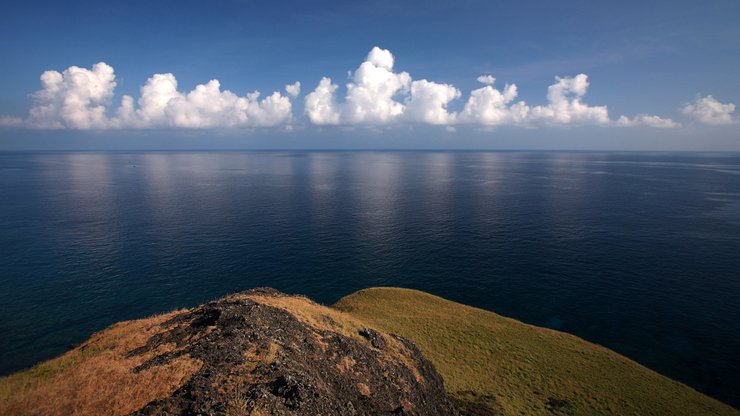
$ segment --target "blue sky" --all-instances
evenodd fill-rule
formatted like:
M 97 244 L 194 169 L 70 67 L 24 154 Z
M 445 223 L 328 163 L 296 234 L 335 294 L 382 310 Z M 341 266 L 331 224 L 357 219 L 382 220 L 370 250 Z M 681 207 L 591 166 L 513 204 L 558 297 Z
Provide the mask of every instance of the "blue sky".
M 57 2 L 5 1 L 0 8 L 0 86 L 0 149 L 49 148 L 511 148 L 702 150 L 740 150 L 740 126 L 734 104 L 740 104 L 740 1 L 593 2 L 391 1 L 252 2 L 248 1 Z M 284 87 L 298 80 L 302 88 L 294 97 Z M 151 99 L 160 107 L 143 103 L 145 86 Z M 323 91 L 315 90 L 324 76 L 329 78 Z M 198 84 L 205 84 L 200 94 L 188 95 Z M 59 74 L 48 74 L 44 85 L 39 78 L 49 69 Z M 130 96 L 130 105 L 121 110 L 125 95 Z M 71 81 L 77 74 L 90 82 Z M 75 65 L 80 71 L 64 72 Z M 259 98 L 247 94 L 259 90 Z

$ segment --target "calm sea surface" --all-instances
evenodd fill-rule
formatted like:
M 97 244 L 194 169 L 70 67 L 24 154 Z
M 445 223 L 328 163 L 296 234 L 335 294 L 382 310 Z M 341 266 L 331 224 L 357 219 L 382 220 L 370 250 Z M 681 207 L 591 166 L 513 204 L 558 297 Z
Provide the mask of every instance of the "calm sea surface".
M 199 303 L 227 293 L 265 285 L 293 293 L 301 293 L 328 304 L 360 288 L 384 285 L 416 288 L 535 324 L 566 331 L 609 347 L 641 363 L 739 407 L 740 403 L 740 154 L 434 152 L 115 152 L 111 153 L 0 153 L 0 372 L 5 374 L 58 354 L 111 323 Z

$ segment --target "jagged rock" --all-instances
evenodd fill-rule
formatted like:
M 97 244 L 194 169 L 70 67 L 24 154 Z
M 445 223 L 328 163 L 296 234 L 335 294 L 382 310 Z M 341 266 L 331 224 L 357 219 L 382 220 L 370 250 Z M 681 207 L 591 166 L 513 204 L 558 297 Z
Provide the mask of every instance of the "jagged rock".
M 272 289 L 261 288 L 225 297 L 179 314 L 162 325 L 168 329 L 151 337 L 144 345 L 129 352 L 132 357 L 161 350 L 166 351 L 147 360 L 133 371 L 143 371 L 152 367 L 165 365 L 184 355 L 204 363 L 190 379 L 168 397 L 155 400 L 132 414 L 137 415 L 220 415 L 224 414 L 319 415 L 454 415 L 459 414 L 445 394 L 442 378 L 411 341 L 368 328 L 353 329 L 351 323 L 345 328 L 328 314 L 312 322 L 310 313 L 302 317 L 301 306 L 304 302 L 313 311 L 323 308 L 304 298 L 290 297 Z M 290 300 L 290 307 L 280 305 Z

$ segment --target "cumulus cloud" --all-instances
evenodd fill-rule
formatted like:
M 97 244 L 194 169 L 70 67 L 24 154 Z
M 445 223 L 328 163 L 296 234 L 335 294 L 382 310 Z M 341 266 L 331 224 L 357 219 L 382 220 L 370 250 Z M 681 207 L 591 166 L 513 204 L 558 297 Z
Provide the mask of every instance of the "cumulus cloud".
M 447 111 L 447 105 L 453 100 L 458 99 L 461 95 L 461 91 L 449 84 L 441 84 L 424 80 L 420 80 L 411 82 L 410 96 L 406 101 L 405 118 L 411 121 L 415 121 L 432 124 L 440 124 L 445 125 L 454 123 L 456 115 Z
M 461 92 L 452 85 L 437 83 L 426 80 L 413 81 L 407 72 L 394 73 L 395 57 L 387 50 L 375 46 L 356 70 L 350 74 L 351 80 L 346 86 L 346 97 L 340 104 L 335 97 L 338 85 L 332 83 L 330 78 L 323 78 L 315 90 L 307 95 L 305 101 L 305 111 L 312 123 L 317 124 L 382 124 L 402 120 L 434 124 L 451 124 L 456 116 L 447 111 L 447 104 L 461 96 Z
M 663 118 L 655 115 L 639 114 L 632 118 L 629 118 L 623 115 L 617 120 L 616 125 L 618 126 L 625 127 L 644 126 L 656 128 L 677 128 L 682 126 L 680 123 L 676 122 L 669 118 Z
M 335 125 L 340 123 L 340 116 L 337 103 L 335 97 L 335 92 L 338 87 L 330 78 L 324 76 L 321 80 L 315 90 L 308 94 L 305 98 L 305 103 L 304 110 L 309 119 L 313 124 L 324 125 Z
M 491 75 L 480 75 L 475 79 L 479 82 L 483 84 L 490 85 L 494 84 L 496 79 L 496 78 Z
M 292 106 L 289 98 L 277 92 L 261 99 L 258 90 L 241 97 L 228 90 L 222 90 L 218 80 L 212 80 L 205 84 L 198 85 L 190 92 L 180 92 L 174 74 L 154 74 L 141 88 L 137 106 L 133 97 L 126 95 L 122 97 L 120 106 L 109 116 L 109 110 L 116 85 L 114 69 L 102 61 L 89 69 L 72 66 L 63 72 L 47 71 L 41 75 L 42 88 L 32 96 L 35 102 L 26 119 L 3 117 L 0 121 L 3 125 L 37 128 L 101 129 L 114 128 L 152 128 L 163 127 L 198 128 L 249 126 L 274 126 L 288 122 L 291 118 Z M 297 83 L 289 87 L 294 91 L 301 86 Z
M 128 127 L 149 128 L 162 127 L 195 128 L 233 127 L 244 126 L 274 126 L 286 123 L 291 118 L 292 106 L 289 98 L 277 91 L 261 100 L 259 91 L 240 96 L 228 90 L 222 90 L 219 80 L 214 80 L 198 85 L 188 93 L 178 91 L 178 82 L 172 73 L 154 75 L 148 79 L 145 85 L 140 88 L 140 97 L 136 109 L 132 97 L 124 96 L 115 117 L 111 121 L 111 127 Z
M 711 94 L 705 97 L 697 97 L 693 103 L 686 104 L 682 109 L 682 113 L 704 124 L 717 125 L 730 124 L 736 121 L 732 114 L 735 110 L 735 104 L 731 103 L 724 104 L 715 99 Z
M 395 122 L 413 122 L 444 125 L 468 124 L 492 127 L 507 125 L 534 126 L 540 124 L 557 124 L 643 126 L 662 128 L 679 126 L 672 120 L 650 115 L 641 114 L 632 119 L 623 116 L 616 122 L 611 120 L 606 106 L 587 105 L 583 100 L 590 86 L 587 74 L 579 74 L 573 77 L 555 77 L 555 83 L 548 88 L 547 104 L 532 107 L 521 101 L 516 101 L 518 90 L 516 84 L 507 84 L 501 90 L 494 87 L 496 79 L 493 75 L 484 74 L 477 77 L 477 81 L 486 85 L 471 91 L 461 111 L 449 111 L 449 104 L 462 97 L 461 91 L 453 85 L 433 82 L 425 79 L 413 80 L 409 73 L 394 71 L 395 58 L 390 51 L 375 46 L 356 70 L 349 73 L 350 80 L 347 84 L 345 99 L 337 99 L 338 86 L 328 77 L 322 78 L 317 87 L 305 97 L 304 111 L 312 124 L 327 125 L 383 124 Z
M 516 84 L 511 84 L 504 87 L 502 92 L 490 85 L 488 85 L 472 91 L 459 117 L 461 123 L 481 124 L 487 126 L 495 126 L 507 124 L 521 124 L 528 120 L 530 109 L 523 101 L 518 102 L 512 105 L 510 104 L 518 95 Z M 491 83 L 496 80 L 491 77 Z
M 555 77 L 555 83 L 548 87 L 547 104 L 531 107 L 523 101 L 514 102 L 518 95 L 518 90 L 516 84 L 508 84 L 501 90 L 494 87 L 495 80 L 493 76 L 487 75 L 478 77 L 478 81 L 487 85 L 472 91 L 458 119 L 462 123 L 478 124 L 491 127 L 503 125 L 514 125 L 533 126 L 539 124 L 555 124 L 566 125 L 573 124 L 606 126 L 612 124 L 606 106 L 592 106 L 584 103 L 582 99 L 586 95 L 589 85 L 588 77 L 584 74 L 579 74 L 574 77 Z M 640 115 L 638 120 L 645 125 L 653 121 L 650 117 L 658 118 L 654 116 Z
M 43 128 L 71 128 L 78 129 L 105 128 L 108 124 L 106 110 L 113 96 L 116 85 L 115 76 L 113 68 L 103 62 L 94 65 L 89 69 L 72 66 L 61 73 L 57 71 L 45 71 L 40 77 L 42 89 L 32 95 L 36 105 L 29 111 L 28 119 L 23 122 L 29 126 Z
M 411 78 L 407 72 L 395 73 L 393 69 L 395 59 L 390 51 L 375 46 L 367 56 L 366 60 L 351 74 L 351 81 L 346 86 L 347 93 L 344 101 L 340 103 L 336 100 L 335 94 L 338 87 L 327 77 L 323 78 L 315 90 L 306 96 L 304 109 L 311 122 L 317 124 L 381 124 L 400 119 L 406 109 L 406 104 L 396 100 L 395 96 L 410 94 Z M 420 101 L 423 94 L 430 95 L 437 99 L 441 98 L 430 92 L 426 85 L 418 85 L 416 106 L 420 117 L 427 117 L 423 114 L 426 110 Z
M 470 91 L 466 96 L 454 85 L 423 79 L 415 79 L 407 72 L 396 70 L 396 59 L 389 50 L 374 47 L 356 69 L 348 73 L 348 80 L 339 98 L 340 86 L 324 76 L 314 89 L 304 96 L 304 113 L 309 122 L 316 125 L 342 125 L 348 128 L 357 125 L 376 125 L 394 123 L 419 123 L 452 126 L 464 124 L 494 128 L 501 126 L 584 125 L 629 127 L 676 128 L 682 125 L 669 118 L 646 114 L 611 119 L 606 105 L 594 105 L 584 102 L 590 83 L 587 74 L 559 77 L 547 88 L 546 103 L 532 106 L 518 99 L 518 85 L 511 83 L 498 88 L 493 74 L 481 74 L 475 79 L 483 85 Z M 187 91 L 180 91 L 175 75 L 170 73 L 154 74 L 140 87 L 138 98 L 124 94 L 117 107 L 113 105 L 116 76 L 112 67 L 101 61 L 88 69 L 72 66 L 62 72 L 46 71 L 41 76 L 41 89 L 33 95 L 34 104 L 25 118 L 0 116 L 0 126 L 13 127 L 88 129 L 125 128 L 196 128 L 281 126 L 289 130 L 294 122 L 291 100 L 301 95 L 301 81 L 285 85 L 283 93 L 277 91 L 264 97 L 257 91 L 240 95 L 223 88 L 216 78 Z M 683 106 L 682 113 L 704 124 L 733 124 L 734 103 L 723 104 L 710 95 Z
M 285 90 L 288 95 L 292 97 L 297 97 L 300 93 L 301 89 L 301 85 L 300 81 L 296 81 L 295 83 L 286 85 Z
M 405 106 L 393 98 L 402 91 L 408 91 L 411 81 L 411 76 L 407 72 L 393 73 L 394 58 L 390 51 L 374 47 L 368 54 L 367 58 L 353 74 L 353 82 L 348 83 L 346 101 L 342 108 L 343 119 L 351 123 L 386 123 L 403 114 Z
M 556 82 L 548 87 L 547 98 L 548 102 L 547 106 L 537 106 L 532 108 L 529 116 L 534 120 L 540 120 L 556 124 L 570 124 L 575 123 L 605 125 L 610 123 L 607 106 L 590 106 L 582 102 L 582 98 L 586 93 L 590 84 L 586 74 L 579 74 L 574 77 L 556 77 Z

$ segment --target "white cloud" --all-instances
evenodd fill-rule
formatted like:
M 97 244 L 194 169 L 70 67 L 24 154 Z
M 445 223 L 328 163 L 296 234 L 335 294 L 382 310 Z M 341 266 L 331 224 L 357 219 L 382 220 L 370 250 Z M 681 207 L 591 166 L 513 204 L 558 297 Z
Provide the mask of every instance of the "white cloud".
M 410 74 L 403 72 L 397 74 L 393 72 L 394 58 L 390 51 L 374 47 L 370 52 L 366 59 L 354 73 L 352 78 L 353 82 L 347 84 L 347 94 L 346 101 L 342 109 L 343 119 L 351 123 L 386 123 L 403 114 L 405 108 L 403 104 L 395 100 L 394 96 L 402 91 L 407 92 L 411 81 Z
M 579 74 L 574 77 L 556 77 L 556 82 L 548 87 L 547 99 L 549 104 L 532 107 L 528 106 L 524 101 L 513 102 L 519 93 L 516 84 L 508 84 L 500 91 L 492 86 L 496 79 L 490 75 L 478 77 L 478 81 L 488 85 L 481 88 L 473 90 L 459 118 L 461 122 L 484 125 L 489 127 L 504 125 L 525 125 L 530 126 L 540 123 L 551 124 L 607 125 L 611 123 L 606 106 L 593 106 L 583 103 L 582 98 L 586 93 L 589 85 L 587 74 Z
M 332 83 L 330 78 L 324 77 L 314 91 L 306 96 L 305 103 L 305 111 L 312 123 L 319 124 L 384 124 L 400 119 L 407 107 L 401 102 L 396 100 L 396 95 L 408 95 L 410 91 L 411 79 L 410 75 L 405 72 L 397 73 L 393 72 L 394 58 L 390 51 L 375 46 L 369 53 L 366 59 L 354 73 L 350 73 L 351 81 L 346 85 L 347 91 L 344 102 L 340 103 L 336 102 L 335 93 L 338 86 Z M 424 87 L 419 87 L 419 94 L 428 93 Z M 422 106 L 417 100 L 414 106 Z
M 385 69 L 389 71 L 392 71 L 395 61 L 394 57 L 390 51 L 375 46 L 371 49 L 365 61 L 376 67 Z
M 496 78 L 491 75 L 480 75 L 475 79 L 479 82 L 483 84 L 490 85 L 494 84 L 496 79 Z
M 286 123 L 292 118 L 292 105 L 289 99 L 283 96 L 278 92 L 274 92 L 260 101 L 258 101 L 260 93 L 257 91 L 248 95 L 249 104 L 247 111 L 251 121 L 251 125 L 256 126 L 274 126 Z
M 484 85 L 471 91 L 458 110 L 454 111 L 454 102 L 464 96 L 456 86 L 424 79 L 414 80 L 409 73 L 395 70 L 395 56 L 388 50 L 374 47 L 355 71 L 349 71 L 343 97 L 337 98 L 339 86 L 326 76 L 304 97 L 304 112 L 310 123 L 317 125 L 378 125 L 394 123 L 422 123 L 448 126 L 467 124 L 493 129 L 499 126 L 578 125 L 667 128 L 676 128 L 682 125 L 669 118 L 645 114 L 611 120 L 606 105 L 590 105 L 583 101 L 590 85 L 586 73 L 570 77 L 556 77 L 554 83 L 548 87 L 545 104 L 531 106 L 519 99 L 517 84 L 507 84 L 501 89 L 495 87 L 496 78 L 490 74 L 482 74 L 475 79 Z M 275 92 L 263 98 L 258 91 L 242 95 L 223 89 L 219 81 L 214 79 L 189 91 L 179 91 L 176 76 L 170 73 L 152 75 L 140 89 L 138 98 L 122 95 L 119 107 L 111 106 L 117 81 L 113 68 L 101 61 L 89 69 L 73 66 L 62 72 L 46 71 L 41 76 L 42 89 L 33 94 L 34 104 L 26 118 L 0 116 L 0 126 L 13 127 L 91 129 L 122 128 L 197 128 L 281 126 L 289 130 L 293 120 L 291 99 L 301 95 L 301 83 L 285 84 L 285 93 Z M 734 103 L 723 104 L 710 96 L 698 98 L 681 109 L 683 113 L 705 124 L 733 124 Z
M 305 112 L 313 124 L 382 124 L 400 121 L 447 125 L 462 123 L 490 126 L 509 125 L 531 125 L 536 123 L 557 124 L 586 124 L 607 125 L 611 124 L 606 106 L 591 106 L 581 102 L 589 86 L 587 75 L 583 74 L 572 77 L 556 77 L 556 83 L 548 88 L 548 105 L 531 107 L 522 101 L 514 103 L 517 93 L 517 85 L 506 85 L 502 91 L 492 87 L 496 79 L 491 75 L 481 75 L 476 79 L 486 86 L 472 91 L 462 111 L 458 113 L 448 111 L 448 104 L 462 96 L 461 91 L 452 85 L 423 80 L 415 80 L 406 72 L 394 72 L 395 59 L 390 51 L 374 47 L 356 71 L 349 73 L 351 80 L 346 87 L 347 92 L 343 102 L 338 102 L 336 96 L 337 86 L 328 78 L 323 78 L 315 90 L 307 95 L 305 101 Z
M 248 126 L 275 126 L 290 121 L 293 108 L 289 99 L 278 92 L 261 99 L 258 90 L 241 97 L 227 90 L 222 90 L 218 79 L 199 85 L 189 92 L 178 91 L 177 80 L 173 74 L 154 74 L 141 88 L 137 108 L 133 97 L 124 95 L 113 117 L 107 115 L 116 84 L 113 67 L 101 62 L 88 69 L 73 66 L 61 73 L 54 71 L 46 71 L 41 75 L 42 89 L 34 94 L 35 105 L 30 109 L 28 118 L 19 122 L 17 118 L 2 118 L 1 125 L 21 125 L 34 128 L 102 129 L 111 128 L 155 128 L 159 127 L 202 128 Z M 292 87 L 300 87 L 297 82 Z
M 530 109 L 525 103 L 521 101 L 513 105 L 509 105 L 518 95 L 516 84 L 505 85 L 503 92 L 499 91 L 491 85 L 487 85 L 481 88 L 472 91 L 469 98 L 462 111 L 459 118 L 461 122 L 489 126 L 495 126 L 507 124 L 523 124 L 527 119 Z
M 706 124 L 715 125 L 730 124 L 736 121 L 732 114 L 735 110 L 735 104 L 731 103 L 724 104 L 715 99 L 711 94 L 705 97 L 697 97 L 693 103 L 687 104 L 682 108 L 682 112 L 686 115 L 691 117 L 700 122 Z
M 581 98 L 585 95 L 589 86 L 587 74 L 579 74 L 574 77 L 556 77 L 556 83 L 548 87 L 547 99 L 549 103 L 545 106 L 537 106 L 532 108 L 529 117 L 533 120 L 539 120 L 555 124 L 589 124 L 606 125 L 610 123 L 607 106 L 590 106 L 582 102 Z
M 323 77 L 316 89 L 305 97 L 305 103 L 304 110 L 310 121 L 315 124 L 322 125 L 335 125 L 340 123 L 340 116 L 335 97 L 335 92 L 338 87 L 329 77 Z
M 296 81 L 295 83 L 286 85 L 285 88 L 286 93 L 290 96 L 295 98 L 296 97 L 300 94 L 301 89 L 301 85 L 300 81 Z
M 170 73 L 164 74 L 156 74 L 149 78 L 144 86 L 140 88 L 139 108 L 136 112 L 137 116 L 134 121 L 144 126 L 151 126 L 164 125 L 168 124 L 166 110 L 170 102 L 182 95 L 177 90 L 178 84 L 174 75 Z M 128 106 L 127 103 L 122 102 L 122 106 Z
M 414 121 L 432 124 L 440 124 L 445 125 L 454 123 L 456 115 L 447 111 L 447 106 L 451 101 L 460 97 L 461 93 L 458 89 L 451 85 L 447 84 L 441 84 L 424 80 L 411 82 L 410 97 L 406 100 L 405 118 L 410 121 Z
M 62 73 L 55 71 L 45 71 L 41 76 L 42 89 L 34 94 L 35 106 L 31 108 L 26 124 L 33 127 L 46 128 L 68 128 L 79 129 L 102 128 L 107 127 L 106 107 L 112 98 L 116 86 L 114 69 L 103 62 L 95 64 L 91 69 L 82 68 L 75 66 L 70 67 Z
M 292 106 L 289 99 L 277 91 L 261 100 L 258 90 L 241 97 L 228 90 L 222 90 L 219 80 L 212 80 L 205 84 L 198 85 L 191 91 L 186 93 L 178 91 L 177 81 L 174 74 L 154 74 L 140 90 L 139 109 L 134 109 L 132 98 L 125 96 L 112 124 L 117 127 L 130 127 L 151 128 L 156 127 L 205 128 L 251 126 L 274 126 L 286 123 L 291 118 Z
M 616 125 L 618 126 L 625 127 L 644 126 L 656 128 L 677 128 L 682 126 L 680 123 L 676 122 L 669 118 L 663 118 L 658 116 L 645 114 L 639 114 L 631 119 L 623 115 L 617 120 Z
M 356 70 L 349 73 L 351 81 L 346 86 L 346 95 L 343 102 L 337 102 L 336 95 L 337 85 L 332 83 L 330 78 L 324 77 L 315 90 L 307 95 L 305 101 L 305 111 L 312 123 L 317 124 L 384 124 L 402 120 L 433 124 L 452 124 L 456 115 L 447 111 L 447 104 L 461 96 L 461 92 L 452 85 L 437 83 L 426 80 L 413 81 L 407 72 L 394 72 L 395 57 L 387 50 L 375 46 Z

